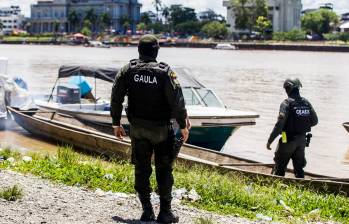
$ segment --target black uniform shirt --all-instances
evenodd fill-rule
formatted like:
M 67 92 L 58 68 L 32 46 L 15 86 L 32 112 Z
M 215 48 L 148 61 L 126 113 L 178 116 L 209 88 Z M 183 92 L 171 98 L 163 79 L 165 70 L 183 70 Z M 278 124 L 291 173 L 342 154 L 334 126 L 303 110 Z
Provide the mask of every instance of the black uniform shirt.
M 272 132 L 267 142 L 271 144 L 275 139 L 277 136 L 281 134 L 286 124 L 290 112 L 289 108 L 290 102 L 296 100 L 293 98 L 290 98 L 286 99 L 281 103 L 279 111 L 279 115 L 276 123 Z M 309 105 L 311 109 L 310 113 L 311 115 L 311 126 L 315 126 L 318 122 L 318 118 L 316 113 L 309 101 L 304 98 L 303 98 Z
M 186 125 L 187 111 L 186 111 L 184 99 L 183 94 L 175 73 L 168 67 L 168 71 L 167 69 L 165 80 L 163 83 L 163 95 L 170 110 L 173 118 L 175 118 L 179 125 L 181 129 L 185 129 Z M 111 115 L 113 122 L 114 126 L 120 125 L 121 116 L 123 108 L 124 97 L 129 94 L 129 89 L 127 85 L 127 81 L 126 77 L 131 74 L 130 73 L 131 68 L 129 63 L 121 69 L 116 77 L 112 90 L 111 101 Z M 143 59 L 141 57 L 140 63 L 157 63 L 155 60 Z

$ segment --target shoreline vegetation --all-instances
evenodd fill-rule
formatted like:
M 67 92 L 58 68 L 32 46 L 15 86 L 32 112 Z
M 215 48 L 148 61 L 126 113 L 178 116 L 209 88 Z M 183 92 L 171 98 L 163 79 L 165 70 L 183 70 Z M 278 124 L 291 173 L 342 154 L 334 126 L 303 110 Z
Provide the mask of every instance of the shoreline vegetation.
M 254 179 L 236 174 L 225 174 L 214 169 L 208 169 L 202 166 L 187 166 L 177 164 L 174 169 L 175 183 L 175 189 L 185 188 L 189 190 L 194 189 L 201 198 L 195 201 L 182 200 L 182 204 L 223 215 L 229 215 L 256 220 L 266 221 L 266 218 L 273 221 L 288 223 L 319 222 L 347 222 L 349 218 L 349 198 L 342 195 L 327 194 L 305 189 L 295 184 L 284 184 L 279 181 L 268 181 L 262 178 Z M 104 158 L 98 158 L 76 152 L 70 147 L 60 147 L 56 155 L 46 155 L 35 153 L 25 155 L 8 148 L 0 150 L 1 163 L 0 161 L 0 169 L 6 169 L 25 174 L 29 173 L 64 185 L 84 187 L 91 190 L 101 189 L 106 192 L 108 191 L 134 194 L 133 184 L 134 180 L 133 166 L 127 161 L 108 160 Z M 151 179 L 152 188 L 156 188 L 154 174 Z
M 278 50 L 301 51 L 313 51 L 336 52 L 349 52 L 349 42 L 338 41 L 279 41 L 271 40 L 261 41 L 263 40 L 257 41 L 215 41 L 211 40 L 203 41 L 196 41 L 186 39 L 174 41 L 161 41 L 160 43 L 161 47 L 195 48 L 215 48 L 218 43 L 229 43 L 235 46 L 239 50 Z M 31 45 L 50 45 L 81 46 L 84 44 L 73 44 L 70 40 L 63 38 L 57 38 L 57 39 L 47 36 L 27 37 L 11 36 L 0 38 L 0 44 Z M 113 47 L 138 46 L 138 40 L 132 40 L 121 38 L 117 41 L 101 41 L 106 44 Z

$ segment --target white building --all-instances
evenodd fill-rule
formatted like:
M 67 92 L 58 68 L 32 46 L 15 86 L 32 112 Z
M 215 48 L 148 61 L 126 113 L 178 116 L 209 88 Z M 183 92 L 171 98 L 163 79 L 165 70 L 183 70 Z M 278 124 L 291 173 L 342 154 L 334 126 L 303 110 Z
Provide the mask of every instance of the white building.
M 295 28 L 300 28 L 301 24 L 301 13 L 302 7 L 301 0 L 267 0 L 268 8 L 268 19 L 272 22 L 273 30 L 274 32 L 283 31 L 289 31 Z M 235 28 L 235 22 L 236 18 L 235 13 L 230 0 L 223 0 L 223 6 L 227 7 L 227 23 L 229 27 L 229 32 L 234 33 L 242 32 L 245 30 L 239 30 Z
M 9 6 L 11 7 L 1 8 L 0 9 L 0 21 L 2 24 L 2 32 L 5 33 L 10 33 L 15 30 L 18 29 L 20 29 L 23 22 L 25 18 L 24 15 L 21 14 L 21 10 L 19 6 Z

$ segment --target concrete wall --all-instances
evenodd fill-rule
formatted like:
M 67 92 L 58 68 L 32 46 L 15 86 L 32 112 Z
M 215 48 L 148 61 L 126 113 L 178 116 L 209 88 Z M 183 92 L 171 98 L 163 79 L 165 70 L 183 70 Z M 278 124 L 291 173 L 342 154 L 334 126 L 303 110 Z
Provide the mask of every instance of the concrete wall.
M 302 7 L 301 0 L 267 0 L 268 8 L 268 17 L 271 21 L 273 26 L 273 31 L 287 31 L 291 30 L 295 28 L 300 28 L 300 23 L 301 11 Z M 243 32 L 243 30 L 239 30 L 235 28 L 235 22 L 236 16 L 230 0 L 223 0 L 223 6 L 227 8 L 227 22 L 230 33 Z

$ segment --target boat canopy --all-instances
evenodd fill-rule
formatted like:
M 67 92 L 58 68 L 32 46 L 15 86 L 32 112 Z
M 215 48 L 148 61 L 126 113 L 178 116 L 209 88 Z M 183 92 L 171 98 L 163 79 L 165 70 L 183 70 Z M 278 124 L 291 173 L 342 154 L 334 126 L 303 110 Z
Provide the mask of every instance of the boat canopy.
M 104 68 L 100 67 L 84 66 L 64 65 L 60 67 L 59 71 L 58 78 L 65 78 L 73 76 L 77 76 L 79 75 L 87 77 L 92 77 L 103 80 L 109 82 L 114 82 L 116 76 L 119 70 L 120 69 L 114 68 Z
M 183 87 L 201 88 L 206 88 L 199 82 L 191 75 L 189 73 L 186 69 L 178 67 L 176 67 L 173 69 L 177 74 L 178 80 L 182 88 Z
M 93 77 L 106 81 L 110 82 L 114 82 L 116 76 L 119 70 L 118 68 L 97 67 L 91 66 L 68 65 L 64 65 L 59 68 L 59 71 L 58 78 L 65 78 L 73 76 L 77 76 L 79 75 L 89 77 Z M 178 75 L 178 79 L 182 87 L 204 88 L 204 86 L 200 83 L 184 69 L 176 67 L 174 70 Z

